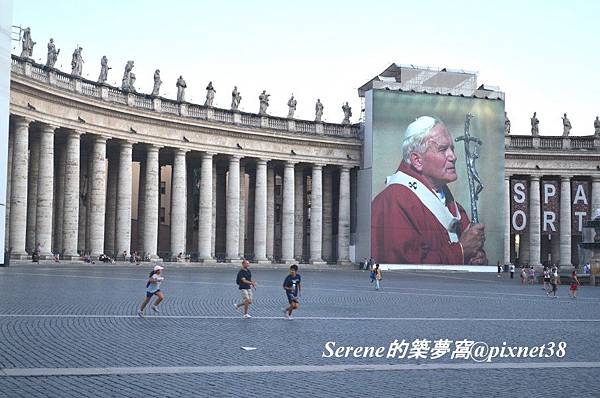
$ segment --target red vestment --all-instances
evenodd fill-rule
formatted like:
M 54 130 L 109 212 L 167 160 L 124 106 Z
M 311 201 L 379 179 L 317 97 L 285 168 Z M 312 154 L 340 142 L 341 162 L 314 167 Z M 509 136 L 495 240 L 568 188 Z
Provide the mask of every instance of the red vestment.
M 412 189 L 400 184 L 390 184 L 373 199 L 371 211 L 371 254 L 376 262 L 391 264 L 464 264 L 462 248 L 458 242 L 454 243 L 450 242 L 448 232 L 431 211 L 422 202 Z M 402 162 L 398 170 L 421 181 L 424 185 L 435 193 L 432 187 L 415 171 L 407 164 Z M 470 223 L 468 216 L 460 204 L 456 203 L 461 217 L 457 230 L 458 238 Z M 446 205 L 452 214 L 456 216 L 455 212 L 454 199 L 448 188 L 445 186 Z

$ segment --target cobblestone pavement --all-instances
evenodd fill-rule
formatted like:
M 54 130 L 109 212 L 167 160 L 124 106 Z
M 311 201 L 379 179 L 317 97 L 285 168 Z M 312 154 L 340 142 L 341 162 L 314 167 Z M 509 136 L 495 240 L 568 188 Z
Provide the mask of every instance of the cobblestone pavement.
M 257 269 L 252 273 L 258 284 L 250 320 L 243 320 L 232 305 L 239 300 L 234 268 L 190 268 L 167 265 L 163 290 L 166 296 L 160 314 L 139 318 L 134 313 L 143 298 L 149 266 L 46 265 L 0 268 L 0 397 L 142 397 L 299 396 L 325 397 L 398 396 L 449 397 L 482 396 L 598 396 L 600 375 L 600 288 L 582 286 L 577 300 L 568 298 L 568 286 L 560 286 L 557 299 L 549 299 L 539 285 L 522 287 L 517 279 L 491 274 L 415 272 L 384 272 L 383 290 L 375 291 L 366 272 L 351 270 L 301 270 L 303 281 L 301 305 L 293 322 L 282 319 L 286 303 L 281 284 L 287 272 L 283 269 Z M 508 347 L 544 346 L 542 353 L 525 358 L 506 357 L 484 362 L 460 358 L 455 342 L 467 339 L 498 347 L 508 354 Z M 327 357 L 326 343 L 333 350 L 342 347 L 384 347 L 384 357 Z M 405 357 L 386 358 L 391 343 L 404 340 L 409 344 Z M 434 340 L 450 339 L 449 352 L 432 360 Z M 427 349 L 420 350 L 427 358 L 409 358 L 416 339 L 432 340 Z M 567 343 L 560 352 L 558 342 Z M 240 347 L 255 347 L 247 352 Z

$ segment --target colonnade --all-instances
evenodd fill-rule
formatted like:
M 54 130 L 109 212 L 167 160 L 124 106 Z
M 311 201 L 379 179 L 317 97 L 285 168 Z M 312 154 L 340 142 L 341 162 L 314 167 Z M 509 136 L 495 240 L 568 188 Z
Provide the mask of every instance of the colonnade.
M 258 263 L 271 261 L 294 262 L 303 259 L 303 242 L 308 242 L 308 256 L 311 263 L 322 263 L 326 260 L 348 264 L 350 239 L 350 167 L 343 165 L 331 165 L 231 154 L 166 147 L 88 134 L 15 116 L 10 130 L 7 202 L 7 243 L 13 257 L 23 258 L 37 249 L 43 259 L 57 252 L 68 258 L 76 258 L 85 252 L 96 258 L 102 253 L 118 255 L 136 250 L 153 260 L 158 260 L 160 184 L 160 170 L 166 156 L 171 167 L 170 234 L 170 253 L 173 258 L 179 253 L 194 252 L 200 262 L 216 261 L 216 246 L 217 225 L 225 230 L 225 261 L 238 262 L 244 255 L 244 239 L 252 237 L 251 258 Z M 139 191 L 137 206 L 137 240 L 133 248 L 132 213 L 135 198 L 132 193 L 134 157 L 139 161 Z M 199 171 L 197 207 L 188 203 L 194 196 L 190 195 L 192 158 Z M 336 205 L 332 206 L 331 178 L 333 169 L 339 176 L 339 192 Z M 190 245 L 189 233 L 196 233 L 190 226 L 194 213 L 190 208 L 198 209 L 197 240 Z M 337 208 L 337 242 L 333 243 L 332 207 Z M 276 180 L 282 188 L 280 203 L 276 203 Z M 310 176 L 310 196 L 305 195 L 305 176 Z M 309 221 L 308 234 L 297 224 Z M 246 183 L 246 169 L 251 171 L 250 185 Z M 324 169 L 326 180 L 327 193 L 322 190 Z M 327 241 L 328 258 L 324 259 L 324 240 Z M 217 206 L 226 213 L 224 217 L 217 212 Z M 60 132 L 60 145 L 54 137 Z M 336 258 L 331 259 L 335 243 Z M 280 225 L 280 233 L 276 233 L 276 225 Z

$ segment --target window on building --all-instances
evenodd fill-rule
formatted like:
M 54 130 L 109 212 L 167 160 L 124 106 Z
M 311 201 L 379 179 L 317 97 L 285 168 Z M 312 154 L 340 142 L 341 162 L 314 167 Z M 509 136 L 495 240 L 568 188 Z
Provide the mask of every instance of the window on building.
M 164 195 L 165 193 L 166 195 L 166 183 L 165 181 L 161 181 L 160 184 L 160 194 Z
M 163 223 L 164 223 L 166 218 L 165 213 L 166 215 L 165 208 L 163 207 L 161 207 L 159 213 L 160 222 Z M 161 188 L 162 190 L 162 187 Z

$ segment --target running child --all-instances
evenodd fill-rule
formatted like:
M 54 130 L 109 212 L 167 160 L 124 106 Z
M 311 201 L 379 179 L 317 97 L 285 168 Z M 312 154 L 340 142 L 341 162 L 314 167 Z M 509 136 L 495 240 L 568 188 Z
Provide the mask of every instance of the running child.
M 154 312 L 157 313 L 159 312 L 158 305 L 164 300 L 164 296 L 160 289 L 161 284 L 164 280 L 162 273 L 163 267 L 157 264 L 149 275 L 149 278 L 146 285 L 146 296 L 140 308 L 137 312 L 138 316 L 143 317 L 144 315 L 144 311 L 152 296 L 156 295 L 158 298 L 155 302 L 151 307 Z
M 283 283 L 283 288 L 284 288 L 289 305 L 284 311 L 286 314 L 286 318 L 289 320 L 293 319 L 292 316 L 292 311 L 299 308 L 299 298 L 301 291 L 301 277 L 298 273 L 298 266 L 294 264 L 290 266 L 289 276 L 287 275 Z

